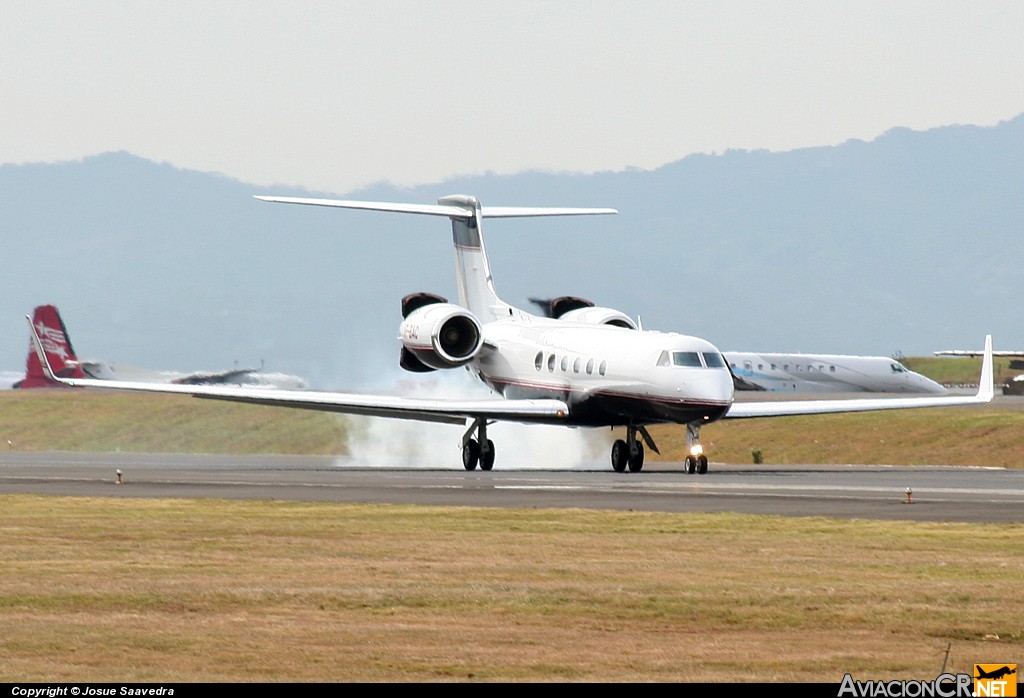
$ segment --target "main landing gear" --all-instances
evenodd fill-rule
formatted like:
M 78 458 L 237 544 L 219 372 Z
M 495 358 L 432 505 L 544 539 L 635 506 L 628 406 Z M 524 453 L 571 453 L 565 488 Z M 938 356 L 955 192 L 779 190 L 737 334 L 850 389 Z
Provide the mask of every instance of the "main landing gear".
M 487 424 L 486 419 L 478 418 L 473 423 L 463 437 L 462 457 L 464 468 L 468 471 L 475 470 L 478 464 L 482 470 L 489 471 L 493 468 L 495 457 L 495 450 L 494 443 L 486 436 Z M 477 438 L 472 438 L 475 431 Z
M 627 429 L 626 440 L 616 440 L 613 444 L 611 452 L 611 462 L 614 472 L 624 472 L 628 466 L 629 472 L 638 472 L 642 470 L 644 459 L 644 442 L 654 453 L 660 453 L 655 443 L 647 431 L 643 426 L 637 426 L 629 425 Z M 643 442 L 637 440 L 637 433 L 641 435 Z
M 708 460 L 703 451 L 699 436 L 700 427 L 700 423 L 687 424 L 687 455 L 684 460 L 684 469 L 687 474 L 705 474 L 708 469 Z

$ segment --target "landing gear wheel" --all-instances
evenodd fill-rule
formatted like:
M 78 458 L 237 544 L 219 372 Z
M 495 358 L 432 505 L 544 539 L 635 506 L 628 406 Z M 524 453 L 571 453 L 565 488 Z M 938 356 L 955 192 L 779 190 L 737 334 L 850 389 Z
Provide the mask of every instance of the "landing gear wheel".
M 468 471 L 475 470 L 480 459 L 480 444 L 474 439 L 470 439 L 464 444 L 462 452 L 462 457 L 464 468 Z M 493 455 L 491 457 L 491 465 L 493 465 Z M 493 449 L 491 452 L 493 454 Z
M 637 441 L 635 451 L 630 456 L 628 460 L 628 465 L 630 472 L 638 472 L 642 470 L 644 459 L 644 448 L 642 444 Z
M 696 459 L 692 456 L 686 456 L 684 463 L 684 469 L 687 474 L 691 474 L 695 473 L 697 465 Z
M 611 461 L 614 472 L 624 472 L 626 468 L 629 458 L 629 453 L 626 442 L 620 439 L 614 442 L 611 452 Z
M 698 474 L 705 474 L 708 469 L 708 460 L 706 456 L 700 455 L 697 460 L 696 470 Z
M 480 466 L 481 470 L 488 471 L 492 470 L 495 459 L 495 448 L 492 440 L 487 439 L 486 444 L 486 449 L 482 450 L 480 456 Z

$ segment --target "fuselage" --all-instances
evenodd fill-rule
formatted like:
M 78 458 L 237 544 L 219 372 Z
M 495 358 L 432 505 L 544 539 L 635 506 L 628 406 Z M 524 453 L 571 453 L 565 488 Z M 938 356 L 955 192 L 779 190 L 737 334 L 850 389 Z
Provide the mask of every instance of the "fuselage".
M 947 392 L 943 386 L 906 368 L 897 360 L 881 356 L 855 356 L 843 355 L 724 352 L 725 356 L 742 389 L 790 392 L 824 392 L 927 393 L 943 394 Z
M 703 339 L 678 334 L 636 330 L 542 318 L 512 308 L 508 318 L 483 324 L 484 348 L 470 366 L 482 381 L 507 398 L 555 398 L 568 403 L 570 415 L 559 423 L 587 426 L 613 426 L 664 423 L 709 423 L 726 414 L 735 394 L 732 377 L 718 349 Z

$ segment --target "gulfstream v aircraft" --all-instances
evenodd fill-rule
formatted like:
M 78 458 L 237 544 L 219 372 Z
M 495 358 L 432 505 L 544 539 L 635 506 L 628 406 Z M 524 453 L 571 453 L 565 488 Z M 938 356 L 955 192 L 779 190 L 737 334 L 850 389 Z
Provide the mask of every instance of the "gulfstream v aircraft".
M 711 342 L 697 337 L 639 329 L 625 314 L 609 308 L 568 306 L 553 318 L 530 314 L 501 300 L 494 289 L 481 227 L 485 218 L 613 214 L 613 209 L 483 207 L 473 196 L 447 196 L 430 205 L 271 197 L 256 197 L 264 201 L 435 216 L 450 219 L 455 249 L 458 303 L 424 291 L 406 296 L 402 304 L 400 365 L 409 371 L 420 372 L 465 367 L 501 397 L 480 400 L 432 399 L 375 395 L 105 381 L 59 377 L 48 363 L 38 336 L 32 331 L 41 360 L 50 378 L 72 385 L 184 394 L 213 399 L 468 425 L 462 440 L 462 466 L 490 470 L 495 462 L 495 445 L 488 437 L 488 426 L 499 420 L 587 427 L 624 427 L 626 437 L 615 441 L 610 452 L 614 471 L 641 471 L 646 447 L 658 452 L 646 426 L 667 423 L 686 425 L 688 449 L 684 462 L 688 472 L 706 472 L 709 463 L 698 438 L 702 426 L 720 419 L 947 406 L 989 402 L 993 396 L 991 338 L 986 339 L 986 354 L 977 395 L 961 396 L 774 402 L 734 402 L 733 376 L 721 353 Z

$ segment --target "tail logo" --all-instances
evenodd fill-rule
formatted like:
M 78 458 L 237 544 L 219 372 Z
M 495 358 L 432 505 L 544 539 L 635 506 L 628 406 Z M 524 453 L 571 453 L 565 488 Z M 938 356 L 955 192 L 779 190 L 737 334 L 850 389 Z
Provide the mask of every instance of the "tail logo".
M 44 350 L 48 353 L 60 357 L 63 363 L 67 363 L 69 356 L 69 350 L 62 330 L 48 327 L 41 321 L 35 324 L 36 331 Z

